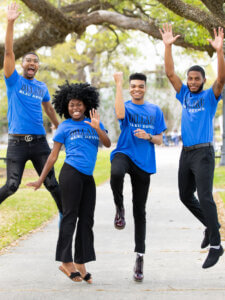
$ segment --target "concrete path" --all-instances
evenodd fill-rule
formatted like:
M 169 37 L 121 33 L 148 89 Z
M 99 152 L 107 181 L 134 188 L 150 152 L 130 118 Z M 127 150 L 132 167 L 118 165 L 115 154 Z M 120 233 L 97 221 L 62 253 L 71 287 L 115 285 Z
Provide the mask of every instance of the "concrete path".
M 116 231 L 113 226 L 114 208 L 110 187 L 108 182 L 97 189 L 97 202 L 95 222 L 95 244 L 97 261 L 87 264 L 88 270 L 93 274 L 94 282 L 91 286 L 84 282 L 80 283 L 74 283 L 58 270 L 59 263 L 54 261 L 56 240 L 58 232 L 57 219 L 50 223 L 42 230 L 32 235 L 26 240 L 20 241 L 19 245 L 0 257 L 0 300 L 19 300 L 80 299 L 84 300 L 89 299 L 119 300 L 130 299 L 154 299 L 166 300 L 175 299 L 184 300 L 189 299 L 216 300 L 225 299 L 225 254 L 214 268 L 205 270 L 201 267 L 207 254 L 206 250 L 201 252 L 200 245 L 203 235 L 203 228 L 179 201 L 177 187 L 177 168 L 180 149 L 172 147 L 170 148 L 157 148 L 158 174 L 152 177 L 147 209 L 147 235 L 144 271 L 145 277 L 143 283 L 137 283 L 132 280 L 132 273 L 135 257 L 134 252 L 132 208 L 130 196 L 131 190 L 128 177 L 126 178 L 125 195 L 125 203 L 127 226 L 123 231 Z

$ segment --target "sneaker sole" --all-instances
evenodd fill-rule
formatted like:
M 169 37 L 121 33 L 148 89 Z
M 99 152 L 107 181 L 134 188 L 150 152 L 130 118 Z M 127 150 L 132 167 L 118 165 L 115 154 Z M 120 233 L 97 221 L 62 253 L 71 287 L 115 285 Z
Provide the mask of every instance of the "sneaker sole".
M 119 230 L 121 230 L 125 228 L 125 224 L 124 226 L 118 226 L 114 224 L 114 227 Z
M 143 277 L 142 279 L 137 279 L 134 275 L 133 278 L 135 282 L 139 282 L 139 283 L 143 281 Z

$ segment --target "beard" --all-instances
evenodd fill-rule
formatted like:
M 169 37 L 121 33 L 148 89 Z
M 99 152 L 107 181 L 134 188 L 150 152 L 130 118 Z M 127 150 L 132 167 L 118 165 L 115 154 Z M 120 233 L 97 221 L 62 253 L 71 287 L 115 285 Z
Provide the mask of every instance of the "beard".
M 199 87 L 197 91 L 191 91 L 189 86 L 187 82 L 187 84 L 188 88 L 191 93 L 196 94 L 202 91 L 204 86 L 204 81 Z

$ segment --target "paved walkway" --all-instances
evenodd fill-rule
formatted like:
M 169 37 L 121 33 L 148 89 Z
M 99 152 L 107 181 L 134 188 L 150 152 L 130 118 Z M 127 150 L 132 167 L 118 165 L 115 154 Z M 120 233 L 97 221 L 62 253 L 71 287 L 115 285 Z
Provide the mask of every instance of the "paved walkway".
M 191 215 L 178 200 L 177 181 L 177 167 L 180 149 L 173 147 L 169 148 L 157 148 L 158 174 L 152 177 L 147 209 L 147 251 L 145 257 L 145 278 L 143 283 L 137 283 L 132 280 L 132 271 L 135 258 L 134 253 L 132 207 L 131 208 L 129 176 L 126 178 L 125 197 L 125 202 L 127 226 L 123 231 L 116 231 L 113 226 L 114 208 L 109 183 L 103 185 L 97 189 L 97 203 L 95 223 L 95 245 L 97 257 L 97 261 L 87 265 L 89 271 L 93 274 L 94 282 L 91 286 L 84 282 L 80 283 L 74 283 L 58 270 L 59 263 L 54 261 L 55 249 L 57 237 L 57 219 L 50 223 L 42 230 L 32 235 L 29 239 L 22 241 L 8 253 L 0 256 L 0 300 L 6 300 L 79 299 L 102 299 L 107 300 L 142 299 L 164 300 L 177 299 L 181 300 L 192 299 L 216 300 L 225 299 L 225 254 L 216 266 L 210 269 L 203 270 L 201 266 L 207 254 L 205 250 L 201 252 L 200 245 L 202 238 L 203 227 Z

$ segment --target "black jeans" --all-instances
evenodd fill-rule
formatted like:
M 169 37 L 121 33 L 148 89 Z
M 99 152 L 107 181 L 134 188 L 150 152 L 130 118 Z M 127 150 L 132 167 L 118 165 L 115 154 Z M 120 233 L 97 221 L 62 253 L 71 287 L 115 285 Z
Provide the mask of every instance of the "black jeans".
M 145 253 L 146 222 L 146 210 L 145 210 L 148 193 L 150 182 L 150 174 L 142 170 L 134 164 L 130 158 L 126 155 L 122 153 L 117 153 L 113 159 L 111 165 L 111 178 L 110 182 L 114 198 L 115 205 L 122 209 L 123 205 L 123 189 L 124 177 L 127 172 L 131 178 L 132 189 L 133 199 L 132 197 L 133 205 L 133 211 L 135 231 L 135 252 Z
M 22 142 L 21 137 L 11 136 L 10 135 L 9 139 L 7 151 L 7 179 L 6 183 L 0 190 L 0 204 L 8 197 L 15 193 L 20 185 L 25 165 L 28 160 L 31 160 L 38 174 L 40 175 L 47 159 L 51 151 L 47 142 L 45 136 L 38 139 L 35 139 L 29 142 L 23 141 Z M 44 182 L 44 184 L 47 189 L 51 194 L 55 201 L 58 208 L 61 213 L 62 211 L 61 198 L 59 186 L 56 180 L 55 176 L 54 169 L 52 169 L 47 176 Z
M 96 189 L 93 176 L 86 175 L 80 172 L 65 162 L 59 175 L 59 182 L 62 194 L 63 217 L 61 222 L 58 241 L 56 251 L 56 260 L 64 262 L 72 262 L 72 244 L 74 231 L 77 223 L 75 242 L 74 262 L 81 264 L 96 260 L 94 248 L 94 237 L 92 228 L 94 224 L 94 214 L 96 198 Z
M 213 180 L 215 163 L 213 146 L 208 146 L 202 148 L 196 149 L 189 151 L 182 150 L 179 165 L 178 181 L 180 198 L 183 203 L 194 215 L 197 219 L 207 227 L 209 234 L 210 245 L 220 245 L 220 236 L 219 229 L 220 225 L 218 221 L 217 210 L 216 205 L 213 199 L 212 191 L 213 187 Z M 194 196 L 194 192 L 197 190 L 198 199 Z

